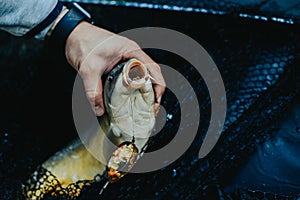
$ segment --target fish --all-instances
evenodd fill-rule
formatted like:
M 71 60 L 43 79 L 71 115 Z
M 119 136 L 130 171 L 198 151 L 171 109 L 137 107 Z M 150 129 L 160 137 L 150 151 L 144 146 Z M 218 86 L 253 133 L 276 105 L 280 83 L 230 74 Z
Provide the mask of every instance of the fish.
M 56 153 L 38 167 L 37 169 L 23 186 L 23 193 L 26 199 L 39 199 L 48 196 L 58 196 L 67 199 L 78 197 L 82 189 L 86 186 L 96 181 L 100 181 L 105 177 L 112 183 L 121 178 L 130 171 L 139 156 L 143 151 L 152 132 L 155 124 L 154 93 L 149 72 L 145 65 L 137 59 L 131 59 L 126 62 L 117 65 L 107 76 L 105 82 L 103 95 L 106 112 L 99 120 L 99 127 L 94 134 L 90 134 L 88 140 L 84 142 L 79 138 L 72 142 L 64 148 Z M 108 148 L 107 143 L 111 143 L 115 145 L 114 151 Z

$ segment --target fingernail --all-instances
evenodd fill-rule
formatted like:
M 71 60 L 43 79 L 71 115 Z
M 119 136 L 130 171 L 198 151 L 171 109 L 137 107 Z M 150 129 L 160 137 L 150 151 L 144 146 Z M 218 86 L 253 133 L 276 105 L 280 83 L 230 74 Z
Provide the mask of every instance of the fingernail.
M 160 104 L 161 100 L 161 96 L 159 97 L 155 100 L 155 101 Z
M 160 106 L 157 102 L 156 104 L 155 102 L 154 107 L 155 116 L 157 116 L 160 110 Z
M 102 116 L 104 114 L 104 110 L 99 106 L 95 106 L 95 112 L 97 116 Z

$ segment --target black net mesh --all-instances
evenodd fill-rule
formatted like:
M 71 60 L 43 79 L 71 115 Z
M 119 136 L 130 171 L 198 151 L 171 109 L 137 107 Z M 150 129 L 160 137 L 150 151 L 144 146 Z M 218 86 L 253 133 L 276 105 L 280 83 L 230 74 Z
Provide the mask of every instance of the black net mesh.
M 70 184 L 66 187 L 62 187 L 62 186 L 59 181 L 51 172 L 46 169 L 42 167 L 39 167 L 32 175 L 28 181 L 23 185 L 23 194 L 25 198 L 30 199 L 45 199 L 43 198 L 50 199 L 76 199 L 80 194 L 83 187 L 91 186 L 90 185 L 94 180 L 91 181 L 87 180 L 82 181 L 78 181 L 75 183 Z
M 232 200 L 236 199 L 253 200 L 269 199 L 286 200 L 294 200 L 300 197 L 296 195 L 281 195 L 273 193 L 260 191 L 258 190 L 239 190 L 235 192 L 236 193 L 226 195 L 225 198 Z
M 155 172 L 140 174 L 129 174 L 123 179 L 109 186 L 101 195 L 101 199 L 217 199 L 221 198 L 244 199 L 282 199 L 286 198 L 297 199 L 297 193 L 286 196 L 265 191 L 246 188 L 230 193 L 224 193 L 224 180 L 235 176 L 236 171 L 256 149 L 257 145 L 267 140 L 277 130 L 281 115 L 286 111 L 292 101 L 299 99 L 299 43 L 299 27 L 275 24 L 271 22 L 260 23 L 229 16 L 219 16 L 176 13 L 114 8 L 93 6 L 87 8 L 94 14 L 96 23 L 115 32 L 126 30 L 132 27 L 149 26 L 167 27 L 185 32 L 205 47 L 216 63 L 222 75 L 227 92 L 228 108 L 225 126 L 220 140 L 212 152 L 204 159 L 198 160 L 198 153 L 210 119 L 210 101 L 205 84 L 190 64 L 165 52 L 149 52 L 154 60 L 167 64 L 179 71 L 187 78 L 197 94 L 201 112 L 200 126 L 197 137 L 188 151 L 173 164 Z M 54 57 L 41 56 L 39 63 L 33 63 L 39 50 L 29 42 L 19 41 L 2 34 L 1 59 L 2 68 L 0 90 L 6 102 L 1 120 L 3 131 L 12 131 L 7 135 L 1 133 L 0 176 L 6 183 L 0 187 L 4 199 L 22 199 L 17 195 L 21 181 L 25 181 L 38 164 L 42 162 L 70 141 L 74 132 L 73 123 L 70 113 L 62 114 L 70 104 L 73 79 L 66 80 L 67 75 L 74 75 Z M 60 199 L 77 198 L 78 193 L 77 189 L 81 189 L 78 199 L 98 199 L 100 184 L 96 181 L 88 183 L 89 187 L 82 187 L 75 184 L 68 189 L 62 190 L 58 181 L 44 181 L 49 179 L 56 180 L 51 174 L 40 167 L 37 172 L 24 187 L 26 196 L 37 197 L 43 195 L 44 199 Z M 166 92 L 162 103 L 172 118 L 167 120 L 167 124 L 161 133 L 152 138 L 148 151 L 158 149 L 172 139 L 176 131 L 180 117 L 179 103 L 170 90 Z M 19 122 L 19 112 L 23 112 L 23 121 L 29 128 L 23 130 L 20 124 L 15 129 L 8 126 L 12 121 Z M 52 106 L 46 111 L 33 111 L 33 108 L 42 108 L 46 105 Z M 49 77 L 49 69 L 55 72 L 55 81 Z M 18 100 L 26 98 L 26 105 Z M 41 189 L 41 185 L 51 191 L 46 194 L 47 190 Z M 28 71 L 36 72 L 38 76 L 33 73 L 29 76 Z M 24 43 L 25 50 L 18 48 Z M 189 91 L 180 91 L 188 96 Z M 49 55 L 55 55 L 53 48 Z M 7 108 L 15 108 L 15 112 Z M 43 85 L 42 89 L 37 85 Z

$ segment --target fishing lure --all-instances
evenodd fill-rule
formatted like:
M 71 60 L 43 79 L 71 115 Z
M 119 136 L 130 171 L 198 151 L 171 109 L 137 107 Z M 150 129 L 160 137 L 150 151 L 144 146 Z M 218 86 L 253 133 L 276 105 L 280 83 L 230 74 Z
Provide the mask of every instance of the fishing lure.
M 108 162 L 107 167 L 108 178 L 110 183 L 112 183 L 118 180 L 127 174 L 131 169 L 135 163 L 138 156 L 138 150 L 134 143 L 132 142 L 123 142 L 113 153 L 113 155 Z

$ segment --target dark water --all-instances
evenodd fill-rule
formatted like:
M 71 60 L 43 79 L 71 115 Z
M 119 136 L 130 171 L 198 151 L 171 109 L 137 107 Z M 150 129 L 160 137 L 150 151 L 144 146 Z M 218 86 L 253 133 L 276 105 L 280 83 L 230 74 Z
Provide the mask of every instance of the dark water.
M 146 50 L 155 61 L 171 66 L 184 75 L 193 87 L 200 105 L 201 120 L 197 136 L 188 151 L 174 163 L 167 167 L 157 171 L 143 174 L 130 174 L 104 191 L 102 199 L 204 199 L 219 199 L 223 188 L 259 189 L 265 192 L 274 192 L 260 185 L 266 180 L 264 176 L 273 176 L 278 175 L 280 179 L 289 178 L 281 169 L 288 169 L 291 174 L 297 174 L 299 170 L 298 160 L 293 158 L 293 166 L 287 161 L 290 157 L 283 159 L 267 160 L 270 167 L 256 182 L 256 186 L 244 183 L 244 178 L 251 170 L 257 168 L 256 162 L 252 162 L 257 153 L 263 152 L 264 141 L 271 142 L 277 137 L 283 116 L 297 99 L 298 92 L 297 85 L 299 57 L 299 26 L 270 22 L 260 22 L 228 15 L 222 16 L 215 16 L 211 14 L 181 13 L 138 9 L 97 6 L 87 6 L 88 10 L 93 14 L 96 24 L 115 32 L 143 26 L 155 26 L 171 28 L 183 32 L 198 41 L 208 52 L 216 63 L 223 77 L 227 94 L 228 108 L 224 130 L 220 142 L 205 159 L 198 160 L 198 152 L 209 123 L 210 115 L 210 100 L 206 86 L 201 77 L 190 64 L 183 59 L 168 52 L 156 50 Z M 42 42 L 31 40 L 16 39 L 1 32 L 0 39 L 0 92 L 1 96 L 0 135 L 0 176 L 1 180 L 0 195 L 1 199 L 13 199 L 20 198 L 20 187 L 34 169 L 51 155 L 64 146 L 73 138 L 77 137 L 72 117 L 71 102 L 72 86 L 76 74 L 57 50 Z M 157 149 L 169 142 L 177 131 L 179 118 L 186 117 L 192 121 L 194 113 L 182 117 L 178 105 L 191 103 L 196 100 L 189 98 L 191 91 L 181 90 L 187 98 L 182 102 L 178 102 L 171 91 L 167 91 L 162 103 L 170 117 L 163 130 L 154 138 L 148 150 Z M 95 184 L 83 192 L 82 199 L 96 199 L 100 185 Z M 299 191 L 298 179 L 288 179 L 289 185 L 295 185 L 288 192 L 295 196 Z M 291 150 L 289 145 L 285 145 L 281 156 L 290 151 L 299 152 L 297 145 Z M 269 185 L 280 184 L 276 179 L 272 178 L 267 181 Z M 180 88 L 180 83 L 173 83 Z M 287 191 L 277 191 L 283 193 Z

